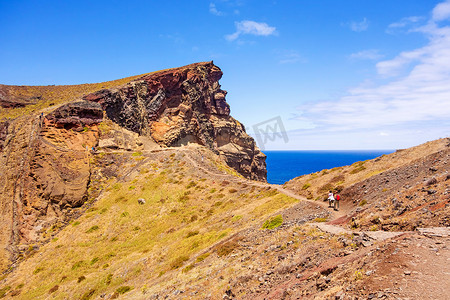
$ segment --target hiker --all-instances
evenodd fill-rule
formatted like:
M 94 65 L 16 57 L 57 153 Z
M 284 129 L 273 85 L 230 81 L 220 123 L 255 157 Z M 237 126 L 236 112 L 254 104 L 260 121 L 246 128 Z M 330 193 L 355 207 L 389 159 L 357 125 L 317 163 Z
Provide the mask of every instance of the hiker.
M 334 203 L 335 199 L 334 198 L 333 192 L 331 191 L 329 191 L 328 198 L 329 203 L 329 207 L 332 207 Z
M 340 196 L 337 192 L 334 196 L 335 201 L 334 202 L 334 209 L 336 212 L 339 208 Z

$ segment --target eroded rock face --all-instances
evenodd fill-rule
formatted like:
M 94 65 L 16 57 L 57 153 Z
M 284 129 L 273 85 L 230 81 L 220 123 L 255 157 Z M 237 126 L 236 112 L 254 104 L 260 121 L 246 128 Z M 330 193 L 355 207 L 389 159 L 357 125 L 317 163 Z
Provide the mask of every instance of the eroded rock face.
M 77 128 L 82 128 L 87 125 L 99 124 L 103 119 L 103 112 L 102 108 L 98 103 L 86 101 L 76 101 L 78 102 L 69 103 L 60 107 L 54 111 L 50 114 L 46 116 L 46 119 L 54 125 L 55 127 L 60 128 L 70 129 Z
M 244 126 L 230 116 L 230 108 L 225 99 L 227 92 L 222 90 L 218 82 L 222 75 L 222 71 L 211 62 L 188 65 L 184 67 L 159 72 L 144 76 L 116 89 L 103 90 L 84 96 L 85 100 L 99 103 L 102 107 L 109 119 L 130 130 L 146 136 L 150 136 L 161 145 L 168 146 L 178 146 L 190 143 L 197 143 L 205 146 L 222 156 L 229 165 L 247 178 L 266 181 L 266 174 L 265 155 L 258 149 L 253 139 L 246 134 Z
M 90 154 L 85 147 L 95 146 L 98 142 L 99 137 L 97 125 L 102 119 L 103 110 L 99 109 L 91 109 L 100 106 L 94 103 L 70 103 L 59 108 L 52 113 L 48 115 L 48 119 L 38 115 L 28 116 L 0 123 L 0 143 L 1 147 L 0 166 L 0 246 L 0 270 L 11 261 L 15 261 L 20 253 L 26 250 L 29 244 L 45 241 L 49 237 L 45 234 L 53 225 L 57 228 L 71 219 L 76 212 L 74 209 L 81 206 L 86 202 L 91 173 Z M 79 128 L 83 130 L 72 130 Z

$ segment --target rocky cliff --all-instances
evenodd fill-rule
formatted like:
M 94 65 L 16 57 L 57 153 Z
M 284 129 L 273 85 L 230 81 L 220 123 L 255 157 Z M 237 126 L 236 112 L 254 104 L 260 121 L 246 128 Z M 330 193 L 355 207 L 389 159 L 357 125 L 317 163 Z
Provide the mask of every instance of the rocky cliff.
M 95 201 L 95 193 L 101 190 L 98 185 L 101 172 L 91 165 L 90 148 L 104 145 L 120 136 L 123 150 L 138 151 L 141 144 L 133 134 L 152 140 L 162 147 L 175 147 L 192 143 L 203 145 L 212 151 L 237 172 L 250 179 L 266 181 L 265 157 L 256 146 L 254 140 L 246 134 L 243 126 L 230 116 L 230 109 L 225 100 L 226 91 L 221 90 L 218 82 L 222 75 L 221 70 L 210 61 L 136 77 L 117 86 L 103 84 L 109 88 L 77 96 L 72 87 L 45 87 L 45 95 L 54 95 L 52 88 L 66 97 L 73 94 L 72 101 L 62 103 L 56 108 L 44 108 L 15 119 L 3 119 L 0 123 L 0 207 L 2 216 L 0 238 L 0 264 L 7 265 L 9 260 L 15 260 L 25 253 L 33 243 L 49 240 L 53 233 L 79 213 L 78 209 L 89 200 Z M 10 87 L 3 86 L 2 101 L 3 110 L 20 109 L 25 106 L 4 104 L 18 101 L 17 95 L 26 95 Z M 121 131 L 101 132 L 98 126 L 111 121 Z M 35 87 L 27 90 L 26 98 L 38 101 L 32 95 L 40 90 Z M 93 173 L 97 174 L 95 183 L 92 178 Z M 14 99 L 9 99 L 7 95 L 16 95 Z M 89 91 L 89 86 L 82 89 Z
M 159 72 L 144 76 L 120 87 L 112 89 L 104 89 L 85 96 L 85 100 L 99 103 L 105 112 L 107 117 L 121 126 L 137 133 L 151 137 L 158 143 L 165 146 L 178 146 L 190 143 L 197 143 L 205 146 L 222 156 L 229 165 L 247 178 L 266 181 L 265 155 L 260 152 L 252 138 L 246 134 L 244 126 L 230 116 L 230 108 L 225 99 L 227 92 L 223 90 L 218 82 L 222 75 L 222 71 L 211 62 L 193 64 L 185 67 Z

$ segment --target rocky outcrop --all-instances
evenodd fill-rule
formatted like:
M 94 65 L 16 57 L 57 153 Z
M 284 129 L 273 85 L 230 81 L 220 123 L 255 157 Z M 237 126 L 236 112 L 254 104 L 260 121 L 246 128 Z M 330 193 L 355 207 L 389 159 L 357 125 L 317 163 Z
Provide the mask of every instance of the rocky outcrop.
M 149 74 L 120 87 L 113 89 L 105 89 L 85 96 L 84 100 L 95 102 L 100 104 L 109 119 L 130 130 L 146 136 L 151 136 L 158 144 L 166 146 L 178 146 L 190 143 L 197 143 L 205 146 L 217 153 L 233 168 L 247 178 L 266 181 L 265 155 L 260 152 L 253 139 L 246 134 L 244 126 L 230 116 L 230 108 L 225 99 L 227 92 L 222 90 L 218 82 L 222 75 L 222 71 L 211 62 L 206 62 Z
M 27 249 L 29 244 L 44 242 L 49 238 L 48 233 L 71 219 L 77 208 L 83 205 L 87 199 L 91 173 L 90 158 L 86 148 L 97 144 L 99 136 L 96 124 L 102 115 L 92 114 L 92 109 L 79 109 L 86 106 L 69 104 L 48 115 L 49 120 L 45 119 L 38 115 L 24 117 L 6 122 L 0 123 L 0 141 L 5 140 L 0 158 L 0 209 L 1 213 L 0 224 L 0 270 L 10 261 L 14 261 Z M 83 117 L 78 119 L 62 112 L 75 112 Z M 87 103 L 86 107 L 95 106 L 95 103 Z M 80 127 L 83 130 L 72 130 Z M 73 129 L 66 129 L 64 125 Z
M 78 102 L 69 103 L 58 108 L 50 114 L 46 116 L 46 119 L 56 127 L 58 128 L 73 129 L 83 129 L 84 126 L 89 125 L 98 124 L 102 122 L 103 118 L 103 112 L 102 108 L 98 103 L 86 101 L 76 101 Z

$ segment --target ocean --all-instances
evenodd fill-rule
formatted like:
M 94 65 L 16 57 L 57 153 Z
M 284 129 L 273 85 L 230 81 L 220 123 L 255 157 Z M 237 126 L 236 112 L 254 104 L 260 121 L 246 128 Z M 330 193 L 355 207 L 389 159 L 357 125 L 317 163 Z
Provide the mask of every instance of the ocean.
M 323 170 L 352 164 L 355 162 L 376 158 L 384 154 L 395 152 L 395 150 L 359 150 L 349 151 L 345 150 L 341 151 L 332 150 L 328 151 L 263 151 L 267 156 L 266 162 L 267 164 L 267 179 L 270 184 L 282 184 L 289 180 L 299 176 L 312 173 Z

